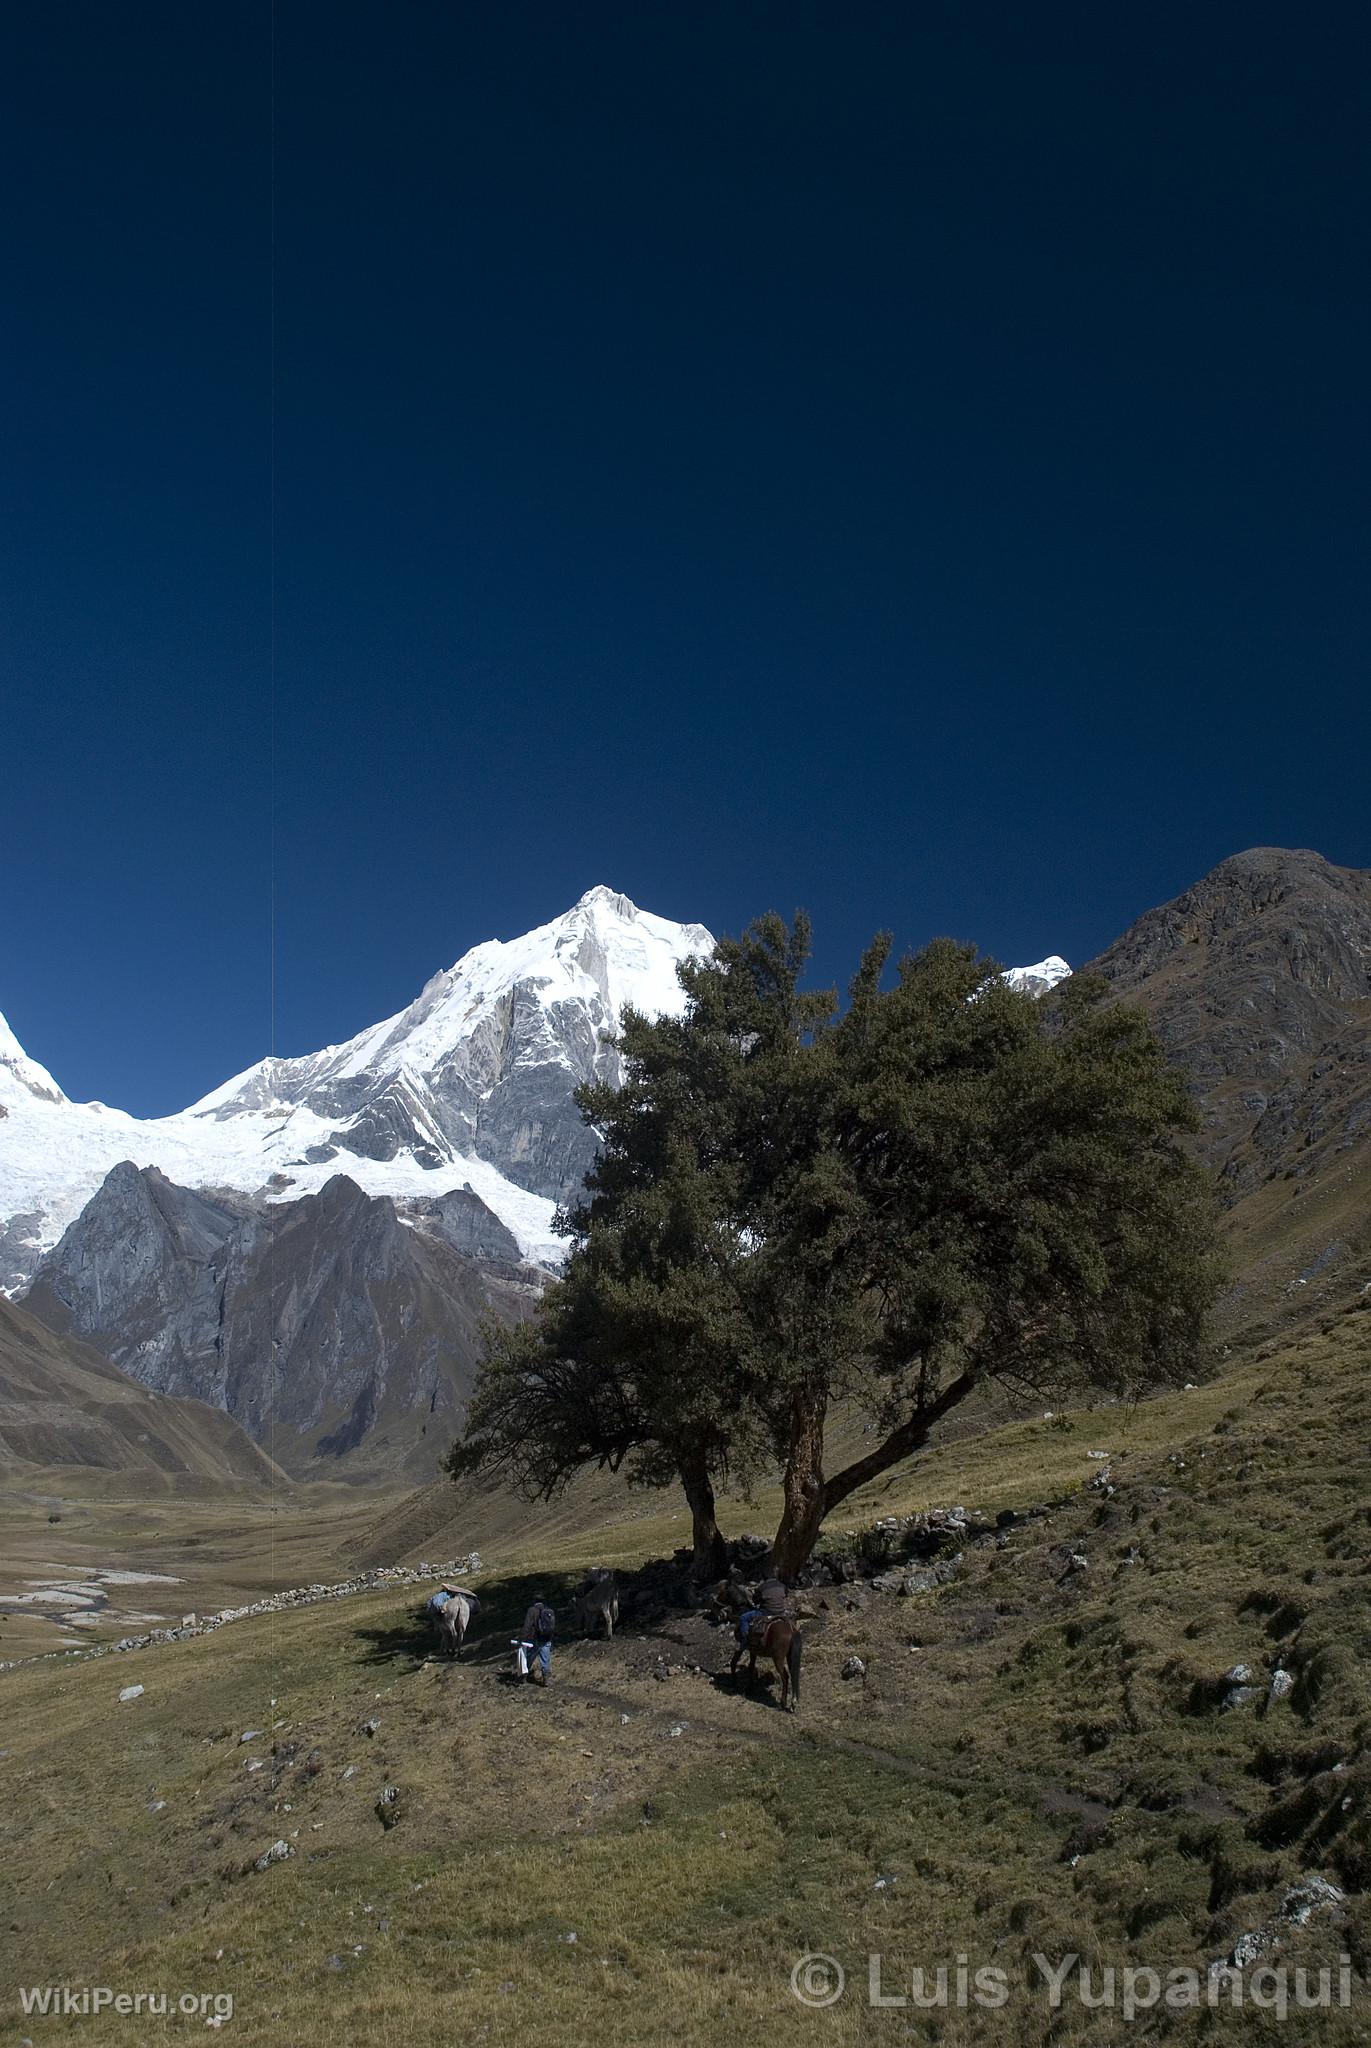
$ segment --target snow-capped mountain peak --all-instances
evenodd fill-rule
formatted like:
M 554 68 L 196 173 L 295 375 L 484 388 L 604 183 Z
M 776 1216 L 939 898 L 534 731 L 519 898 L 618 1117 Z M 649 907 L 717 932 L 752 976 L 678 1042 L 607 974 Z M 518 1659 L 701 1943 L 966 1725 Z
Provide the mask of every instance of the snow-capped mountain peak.
M 609 1044 L 628 1005 L 648 1015 L 679 1012 L 686 1001 L 675 976 L 680 960 L 712 951 L 713 937 L 699 924 L 681 925 L 639 909 L 625 894 L 599 884 L 559 917 L 516 939 L 484 941 L 430 979 L 410 1006 L 344 1042 L 298 1058 L 269 1057 L 238 1074 L 178 1115 L 148 1120 L 69 1101 L 5 1028 L 0 1038 L 0 1101 L 7 1118 L 0 1136 L 0 1287 L 21 1281 L 120 1160 L 156 1167 L 182 1187 L 234 1189 L 275 1201 L 315 1192 L 342 1170 L 371 1194 L 429 1198 L 468 1186 L 513 1232 L 527 1258 L 556 1260 L 555 1207 L 578 1187 L 595 1149 L 572 1098 L 579 1081 L 618 1077 L 618 1056 Z
M 1048 992 L 1062 981 L 1070 977 L 1072 969 L 1065 959 L 1057 955 L 1050 955 L 1042 961 L 1030 966 L 1012 968 L 1005 971 L 1004 980 L 1012 987 L 1040 996 Z
M 624 1008 L 631 1006 L 650 1015 L 679 1014 L 685 999 L 675 975 L 678 962 L 692 954 L 707 955 L 715 942 L 703 925 L 680 925 L 638 909 L 626 895 L 599 884 L 559 917 L 511 941 L 481 941 L 450 967 L 433 975 L 410 1006 L 342 1043 L 303 1058 L 260 1062 L 192 1105 L 191 1114 L 223 1116 L 247 1108 L 285 1107 L 324 1087 L 404 1072 L 426 1081 L 456 1060 L 464 1070 L 469 1064 L 462 1049 L 521 992 L 550 1014 L 567 1004 L 582 1005 L 600 1031 L 615 1033 Z
M 25 1053 L 4 1016 L 0 1013 L 0 1100 L 8 1093 L 19 1090 L 36 1099 L 56 1103 L 66 1103 L 66 1098 L 49 1072 Z

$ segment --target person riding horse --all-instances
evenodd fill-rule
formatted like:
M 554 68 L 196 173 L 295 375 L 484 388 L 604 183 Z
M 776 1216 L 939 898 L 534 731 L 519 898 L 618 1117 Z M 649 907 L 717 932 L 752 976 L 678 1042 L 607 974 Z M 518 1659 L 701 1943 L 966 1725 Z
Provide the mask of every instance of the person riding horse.
M 737 1626 L 738 1640 L 745 1648 L 754 1622 L 764 1624 L 773 1619 L 786 1616 L 788 1612 L 787 1590 L 782 1580 L 774 1575 L 763 1579 L 755 1590 L 752 1604 L 743 1611 Z
M 748 1683 L 753 1684 L 758 1654 L 770 1655 L 781 1679 L 782 1705 L 793 1711 L 798 1704 L 801 1639 L 788 1610 L 787 1590 L 783 1582 L 773 1575 L 762 1581 L 754 1594 L 754 1604 L 743 1612 L 737 1624 L 737 1649 L 732 1660 L 731 1673 L 736 1674 L 738 1664 L 744 1654 L 749 1656 Z

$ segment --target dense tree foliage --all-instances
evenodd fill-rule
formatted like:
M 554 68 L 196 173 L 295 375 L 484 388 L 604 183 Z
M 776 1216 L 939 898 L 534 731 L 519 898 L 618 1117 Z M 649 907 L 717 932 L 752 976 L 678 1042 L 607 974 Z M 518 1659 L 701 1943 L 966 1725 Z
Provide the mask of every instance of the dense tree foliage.
M 769 916 L 680 972 L 689 1000 L 684 1018 L 623 1024 L 624 1088 L 588 1087 L 578 1098 L 603 1145 L 581 1203 L 566 1219 L 573 1245 L 565 1271 L 529 1325 L 493 1335 L 453 1471 L 503 1470 L 530 1494 L 550 1494 L 587 1463 L 622 1465 L 647 1484 L 679 1479 L 692 1509 L 698 1569 L 712 1572 L 722 1560 L 713 1489 L 779 1466 L 785 1503 L 774 1546 L 777 1569 L 792 1574 L 807 1557 L 827 1513 L 855 1489 L 921 1447 L 940 1420 L 984 1382 L 1056 1396 L 1093 1387 L 1128 1395 L 1193 1374 L 1218 1273 L 1210 1189 L 1179 1141 L 1194 1120 L 1186 1095 L 1141 1012 L 1107 1000 L 1104 985 L 1070 981 L 1050 1008 L 1011 988 L 972 949 L 941 940 L 903 962 L 887 987 L 888 940 L 872 943 L 841 1015 L 833 995 L 801 991 L 809 928 Z M 834 1404 L 851 1404 L 876 1426 L 875 1446 L 836 1472 L 825 1471 L 825 1428 Z

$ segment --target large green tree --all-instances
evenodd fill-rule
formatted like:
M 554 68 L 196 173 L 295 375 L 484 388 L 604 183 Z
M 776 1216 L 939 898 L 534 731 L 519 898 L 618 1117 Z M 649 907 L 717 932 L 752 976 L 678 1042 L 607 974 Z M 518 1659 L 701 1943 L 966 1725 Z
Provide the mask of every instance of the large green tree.
M 586 1086 L 577 1101 L 602 1142 L 581 1201 L 561 1221 L 572 1242 L 563 1276 L 545 1292 L 536 1320 L 510 1329 L 491 1328 L 464 1435 L 447 1461 L 454 1476 L 499 1471 L 529 1498 L 551 1498 L 588 1464 L 626 1471 L 631 1480 L 652 1486 L 679 1481 L 691 1510 L 695 1567 L 700 1576 L 718 1575 L 726 1563 L 714 1493 L 727 1480 L 749 1481 L 775 1458 L 777 1445 L 768 1399 L 768 1357 L 746 1308 L 751 1258 L 749 1168 L 738 1138 L 745 1123 L 740 1080 L 763 1034 L 793 1047 L 816 1002 L 796 995 L 784 1018 L 777 1012 L 769 960 L 750 938 L 736 947 L 741 971 L 729 978 L 717 966 L 688 961 L 679 972 L 690 999 L 686 1019 L 651 1022 L 629 1011 L 621 1025 L 622 1087 Z
M 699 1569 L 720 1565 L 714 1487 L 779 1466 L 784 1506 L 773 1549 L 778 1570 L 791 1575 L 806 1559 L 826 1515 L 857 1488 L 919 1449 L 949 1412 L 991 1380 L 1019 1394 L 1104 1389 L 1129 1395 L 1193 1374 L 1218 1273 L 1210 1189 L 1181 1144 L 1194 1113 L 1141 1012 L 1108 1001 L 1104 985 L 1073 981 L 1050 1008 L 1013 989 L 972 949 L 941 941 L 903 962 L 887 985 L 888 940 L 868 949 L 841 1015 L 832 996 L 801 991 L 809 928 L 768 916 L 681 973 L 689 1001 L 683 1019 L 627 1019 L 623 1034 L 624 1089 L 585 1089 L 580 1102 L 604 1149 L 570 1218 L 571 1257 L 533 1325 L 494 1338 L 454 1470 L 504 1469 L 530 1492 L 551 1492 L 588 1461 L 621 1464 L 650 1484 L 677 1477 L 691 1504 Z M 825 1466 L 826 1427 L 835 1405 L 857 1409 L 877 1430 L 874 1447 L 832 1473 Z

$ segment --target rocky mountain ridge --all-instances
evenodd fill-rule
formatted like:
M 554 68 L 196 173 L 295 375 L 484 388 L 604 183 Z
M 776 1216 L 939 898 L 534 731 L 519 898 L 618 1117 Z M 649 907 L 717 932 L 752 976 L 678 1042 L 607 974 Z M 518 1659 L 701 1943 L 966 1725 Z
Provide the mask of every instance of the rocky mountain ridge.
M 232 1417 L 287 1470 L 318 1475 L 320 1463 L 348 1457 L 353 1474 L 407 1472 L 426 1477 L 457 1430 L 481 1345 L 481 1320 L 526 1314 L 538 1291 L 509 1231 L 467 1190 L 408 1204 L 368 1195 L 343 1173 L 333 1176 L 318 1194 L 276 1204 L 202 1194 L 176 1186 L 156 1170 L 126 1162 L 116 1167 L 40 1269 L 26 1297 L 26 1307 L 57 1333 L 91 1342 L 125 1372 L 156 1391 L 206 1400 Z
M 1145 914 L 1085 969 L 1148 1011 L 1168 1052 L 1187 1075 L 1201 1115 L 1199 1154 L 1218 1173 L 1237 1270 L 1232 1311 L 1237 1328 L 1250 1316 L 1300 1313 L 1371 1277 L 1371 871 L 1336 866 L 1313 851 L 1262 848 L 1232 856 L 1171 901 Z

